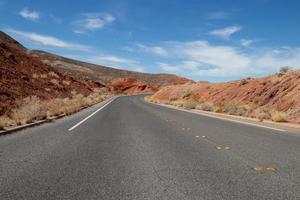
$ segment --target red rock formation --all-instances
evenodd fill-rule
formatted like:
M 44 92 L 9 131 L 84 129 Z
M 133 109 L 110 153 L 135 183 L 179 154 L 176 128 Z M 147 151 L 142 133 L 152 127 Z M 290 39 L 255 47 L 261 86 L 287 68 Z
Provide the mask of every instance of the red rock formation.
M 156 88 L 141 81 L 139 81 L 134 78 L 128 77 L 129 78 L 125 78 L 117 79 L 113 80 L 110 86 L 109 86 L 111 90 L 112 91 L 116 93 L 134 94 L 147 93 L 152 93 L 158 90 L 158 88 Z
M 215 103 L 226 102 L 224 103 L 233 102 L 239 102 L 272 108 L 283 111 L 287 113 L 290 121 L 296 122 L 300 122 L 300 70 L 284 73 L 279 73 L 268 77 L 253 79 L 246 79 L 238 81 L 234 81 L 225 83 L 218 83 L 214 84 L 210 83 L 205 83 L 187 84 L 167 87 L 163 88 L 153 95 L 153 99 L 162 100 L 178 99 L 187 100 L 195 100 L 199 102 L 203 102 L 207 101 Z
M 42 62 L 28 53 L 26 48 L 22 46 L 16 41 L 4 33 L 0 31 L 0 115 L 16 106 L 17 99 L 21 99 L 26 97 L 35 95 L 42 99 L 48 99 L 60 97 L 61 98 L 72 96 L 72 91 L 86 95 L 91 94 L 93 87 L 103 87 L 103 85 L 98 85 L 94 82 L 89 82 L 85 83 L 75 80 L 71 77 L 60 73 L 52 67 Z

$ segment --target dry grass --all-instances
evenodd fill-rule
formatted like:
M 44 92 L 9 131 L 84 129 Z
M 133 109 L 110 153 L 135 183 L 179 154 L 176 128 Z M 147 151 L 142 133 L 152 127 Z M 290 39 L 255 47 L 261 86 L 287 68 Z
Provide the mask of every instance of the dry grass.
M 22 125 L 36 121 L 60 115 L 62 114 L 69 115 L 75 112 L 77 112 L 85 106 L 89 106 L 102 101 L 109 97 L 109 95 L 104 93 L 95 91 L 95 92 L 85 97 L 80 94 L 75 94 L 70 98 L 63 98 L 65 99 L 58 98 L 50 100 L 45 101 L 41 101 L 38 97 L 34 96 L 28 97 L 22 100 L 17 102 L 18 107 L 12 110 L 8 113 L 6 115 L 0 116 L 0 129 L 4 129 L 6 127 L 18 125 Z
M 0 130 L 6 128 L 4 127 L 8 127 L 14 125 L 14 121 L 9 118 L 10 117 L 4 116 L 0 116 Z
M 230 115 L 247 116 L 247 109 L 244 105 L 237 103 L 230 103 L 228 104 L 224 104 L 224 108 L 223 112 L 226 113 L 230 114 Z
M 259 108 L 254 111 L 255 115 L 256 118 L 260 121 L 268 120 L 271 119 L 271 114 L 269 110 L 265 108 Z
M 272 121 L 277 122 L 287 122 L 287 117 L 285 113 L 279 111 L 275 111 L 271 113 L 271 117 Z
M 251 105 L 247 105 L 240 103 L 229 103 L 221 102 L 214 105 L 213 103 L 209 102 L 198 103 L 195 101 L 185 101 L 172 99 L 172 98 L 167 101 L 158 101 L 152 98 L 150 97 L 152 96 L 147 96 L 144 100 L 154 103 L 159 103 L 171 105 L 178 107 L 181 107 L 187 109 L 195 109 L 206 111 L 221 113 L 246 117 L 256 118 L 260 121 L 269 120 L 271 120 L 275 122 L 287 122 L 287 115 L 283 112 L 275 110 L 270 109 L 265 107 L 258 107 L 252 104 Z
M 189 102 L 184 102 L 183 104 L 183 108 L 188 109 L 195 109 L 196 108 L 196 104 L 197 103 L 193 102 L 187 101 Z
M 206 111 L 210 111 L 210 112 L 214 110 L 214 106 L 213 103 L 207 102 L 203 102 L 205 103 L 201 103 L 201 104 L 196 106 L 196 109 Z
M 9 115 L 9 116 L 17 125 L 21 125 L 32 122 L 35 120 L 40 120 L 45 118 L 46 116 L 47 111 L 43 104 L 38 97 L 34 96 L 32 96 L 24 99 L 23 100 L 18 108 L 14 109 Z

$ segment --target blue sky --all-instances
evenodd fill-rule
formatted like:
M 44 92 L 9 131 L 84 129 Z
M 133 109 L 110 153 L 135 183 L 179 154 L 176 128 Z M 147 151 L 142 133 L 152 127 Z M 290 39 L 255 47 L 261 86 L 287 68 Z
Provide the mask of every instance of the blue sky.
M 124 69 L 155 73 L 173 73 L 196 80 L 206 80 L 216 82 L 237 79 L 249 76 L 257 77 L 267 75 L 278 71 L 280 67 L 286 65 L 296 68 L 300 68 L 300 1 L 294 0 L 250 0 L 246 1 L 234 0 L 118 0 L 93 0 L 77 1 L 55 0 L 47 1 L 29 0 L 25 1 L 13 0 L 0 0 L 0 28 L 15 38 L 30 49 L 40 49 L 65 56 L 103 65 Z

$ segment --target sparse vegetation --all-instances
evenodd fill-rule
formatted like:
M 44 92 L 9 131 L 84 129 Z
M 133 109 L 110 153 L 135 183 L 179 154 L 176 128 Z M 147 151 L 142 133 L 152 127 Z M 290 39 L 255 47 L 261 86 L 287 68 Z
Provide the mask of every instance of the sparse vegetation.
M 224 104 L 224 108 L 223 112 L 226 113 L 230 114 L 231 115 L 246 116 L 247 114 L 247 109 L 244 105 L 236 103 L 231 103 L 227 104 Z
M 196 104 L 197 103 L 193 102 L 187 101 L 189 102 L 184 102 L 183 104 L 183 108 L 188 109 L 195 109 L 196 108 Z
M 24 99 L 23 100 L 18 108 L 12 110 L 12 111 L 9 115 L 10 118 L 18 125 L 23 125 L 27 123 L 29 123 L 35 120 L 39 120 L 45 118 L 46 116 L 46 109 L 42 104 L 39 98 L 35 96 L 31 96 Z
M 277 111 L 273 111 L 271 115 L 272 121 L 277 122 L 287 122 L 287 117 L 285 113 Z
M 254 111 L 255 115 L 255 116 L 258 120 L 262 122 L 262 121 L 271 119 L 271 114 L 269 110 L 265 108 L 259 108 Z
M 36 121 L 64 114 L 67 115 L 77 112 L 85 106 L 89 106 L 102 101 L 108 97 L 108 95 L 96 90 L 96 91 L 86 97 L 81 94 L 74 92 L 72 98 L 58 98 L 45 101 L 40 100 L 38 97 L 34 96 L 27 97 L 22 100 L 18 102 L 18 107 L 12 110 L 6 114 L 0 117 L 0 129 L 7 127 L 18 125 L 22 125 Z
M 292 69 L 292 68 L 288 66 L 284 66 L 280 68 L 280 73 L 286 73 L 293 70 Z
M 257 118 L 259 121 L 270 120 L 274 121 L 275 122 L 287 122 L 287 115 L 283 112 L 282 112 L 264 107 L 258 107 L 252 104 L 248 105 L 247 105 L 240 103 L 228 103 L 220 102 L 214 105 L 214 104 L 210 102 L 206 102 L 198 103 L 194 101 L 185 101 L 187 102 L 181 101 L 158 101 L 152 98 L 150 97 L 152 96 L 148 96 L 144 98 L 146 99 L 144 100 L 155 103 L 159 103 L 171 105 L 178 107 L 182 107 L 186 109 L 195 109 L 212 112 L 223 113 L 240 116 L 253 118 Z
M 240 81 L 240 85 L 244 85 L 248 83 L 248 79 L 243 79 Z
M 205 103 L 201 103 L 201 104 L 196 106 L 196 109 L 206 111 L 210 111 L 210 112 L 214 110 L 214 105 L 212 103 L 208 102 L 203 102 Z

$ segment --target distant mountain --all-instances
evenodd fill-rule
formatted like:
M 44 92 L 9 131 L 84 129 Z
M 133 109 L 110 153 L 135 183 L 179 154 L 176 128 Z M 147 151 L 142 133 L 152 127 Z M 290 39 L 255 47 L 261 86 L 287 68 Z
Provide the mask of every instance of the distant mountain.
M 182 84 L 189 82 L 194 82 L 188 79 L 174 75 L 168 74 L 154 74 L 137 72 L 107 67 L 105 66 L 92 64 L 72 59 L 67 58 L 42 51 L 33 50 L 31 53 L 33 56 L 37 57 L 44 62 L 52 66 L 61 72 L 70 76 L 77 80 L 91 80 L 98 81 L 106 85 L 110 85 L 115 79 L 126 78 L 132 78 L 144 83 L 153 88 L 159 88 L 163 86 L 171 85 Z

